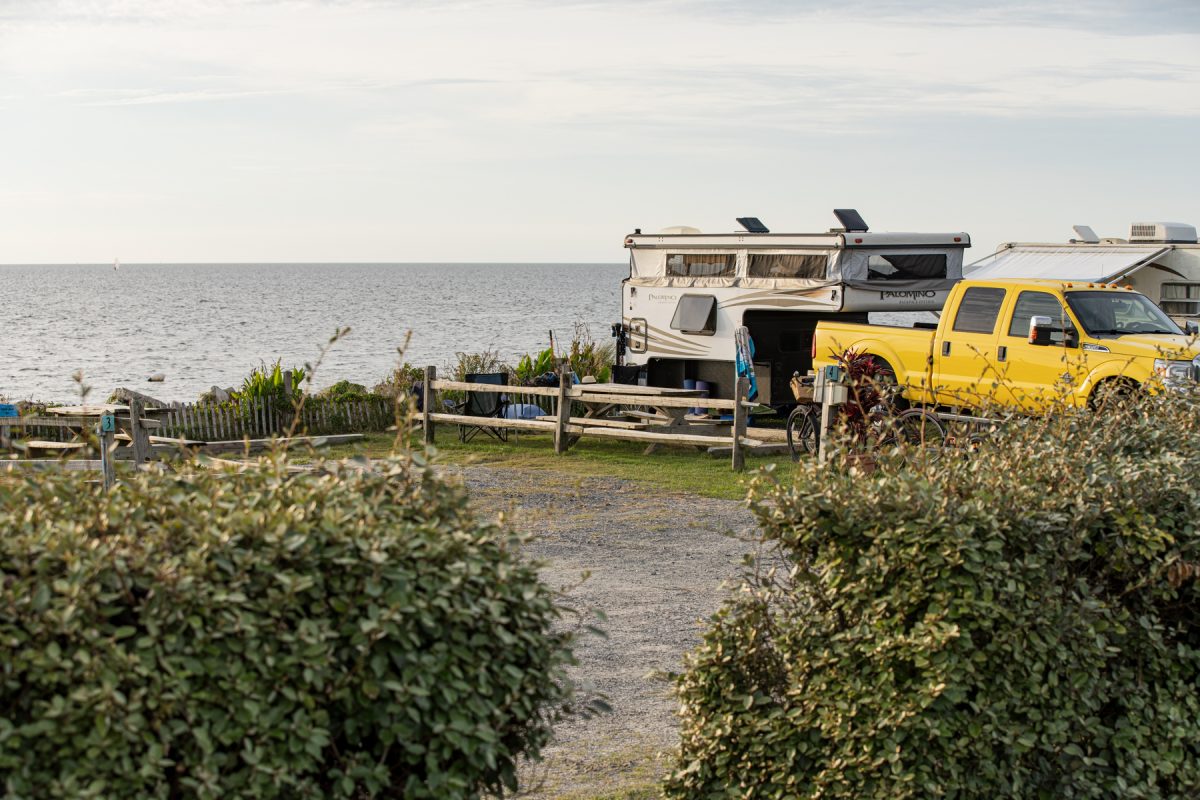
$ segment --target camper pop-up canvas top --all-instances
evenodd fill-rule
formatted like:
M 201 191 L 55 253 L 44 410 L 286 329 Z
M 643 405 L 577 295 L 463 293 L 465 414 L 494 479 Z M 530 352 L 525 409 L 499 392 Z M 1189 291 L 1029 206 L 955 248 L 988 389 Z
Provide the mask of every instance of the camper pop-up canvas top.
M 965 273 L 972 278 L 1042 278 L 1087 283 L 1126 283 L 1155 301 L 1179 323 L 1200 319 L 1200 246 L 1197 242 L 1197 230 L 1192 224 L 1160 223 L 1133 223 L 1129 238 L 1100 238 L 1087 226 L 1075 226 L 1076 237 L 1065 243 L 1005 243 L 994 253 L 968 266 Z
M 835 212 L 843 226 L 823 233 L 773 233 L 756 218 L 739 218 L 745 231 L 708 235 L 689 227 L 668 228 L 656 234 L 632 233 L 623 242 L 630 252 L 630 275 L 622 284 L 622 321 L 619 328 L 625 365 L 637 365 L 647 385 L 677 387 L 689 379 L 707 382 L 714 397 L 732 397 L 735 353 L 734 330 L 745 324 L 754 343 L 760 402 L 776 405 L 792 403 L 788 380 L 795 370 L 804 374 L 811 366 L 811 340 L 818 320 L 832 318 L 865 322 L 869 311 L 919 311 L 940 309 L 951 286 L 962 277 L 963 251 L 971 245 L 967 233 L 872 233 L 856 211 L 841 208 Z

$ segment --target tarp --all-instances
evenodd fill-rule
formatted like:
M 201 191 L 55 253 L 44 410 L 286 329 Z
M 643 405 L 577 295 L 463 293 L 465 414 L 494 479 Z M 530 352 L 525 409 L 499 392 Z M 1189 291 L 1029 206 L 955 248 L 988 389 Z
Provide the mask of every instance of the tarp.
M 965 268 L 966 277 L 972 279 L 1009 278 L 1023 278 L 1102 282 L 1118 277 L 1131 270 L 1152 261 L 1171 248 L 1163 248 L 1113 245 L 1091 246 L 1079 246 L 1045 247 L 1019 246 L 999 251 Z
M 744 377 L 748 379 L 748 391 L 747 400 L 756 401 L 758 397 L 758 390 L 753 361 L 755 350 L 753 341 L 749 334 L 749 329 L 745 326 L 739 326 L 734 330 L 735 352 L 735 363 L 736 375 L 740 378 Z

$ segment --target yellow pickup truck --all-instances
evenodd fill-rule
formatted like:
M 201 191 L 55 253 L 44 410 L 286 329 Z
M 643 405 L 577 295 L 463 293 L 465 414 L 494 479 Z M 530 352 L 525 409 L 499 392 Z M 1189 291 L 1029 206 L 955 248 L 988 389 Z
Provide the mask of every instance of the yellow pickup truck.
M 836 357 L 848 350 L 872 354 L 894 373 L 908 401 L 969 408 L 997 405 L 1031 411 L 1045 410 L 1055 403 L 1086 406 L 1114 390 L 1122 393 L 1143 389 L 1153 392 L 1187 384 L 1200 377 L 1200 345 L 1192 332 L 1184 333 L 1153 301 L 1129 288 L 1108 284 L 1016 279 L 964 280 L 950 291 L 938 324 L 911 328 L 820 321 L 813 340 L 814 365 L 818 368 L 836 363 Z

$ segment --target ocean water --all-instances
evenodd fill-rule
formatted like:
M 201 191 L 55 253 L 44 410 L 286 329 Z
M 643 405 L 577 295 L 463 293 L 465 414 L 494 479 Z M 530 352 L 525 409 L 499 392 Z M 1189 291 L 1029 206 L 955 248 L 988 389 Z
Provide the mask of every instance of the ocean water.
M 349 326 L 352 331 L 329 349 L 314 377 L 314 386 L 321 387 L 346 379 L 373 387 L 395 366 L 407 333 L 412 331 L 404 359 L 414 364 L 446 367 L 458 352 L 497 351 L 509 363 L 548 346 L 551 330 L 560 341 L 569 342 L 577 323 L 586 326 L 594 340 L 609 340 L 611 323 L 620 319 L 620 282 L 629 272 L 625 264 L 128 264 L 116 269 L 109 265 L 0 265 L 0 294 L 4 305 L 3 351 L 0 357 L 0 398 L 77 401 L 78 387 L 71 375 L 81 369 L 92 400 L 103 399 L 117 386 L 139 390 L 165 401 L 191 401 L 213 386 L 237 387 L 254 367 L 281 358 L 285 367 L 314 363 L 336 329 Z M 872 321 L 905 324 L 912 315 L 871 314 Z M 146 381 L 154 372 L 166 375 L 163 383 Z
M 9 399 L 72 400 L 79 396 L 71 374 L 80 369 L 93 389 L 90 399 L 103 399 L 116 387 L 130 387 L 163 400 L 192 400 L 212 386 L 238 386 L 252 367 L 282 358 L 285 367 L 312 363 L 337 328 L 349 326 L 352 331 L 330 349 L 313 380 L 318 387 L 346 379 L 372 386 L 397 363 L 397 349 L 412 332 L 405 359 L 413 364 L 445 366 L 461 351 L 498 350 L 508 361 L 549 346 L 549 331 L 568 342 L 577 323 L 585 324 L 597 341 L 609 339 L 609 324 L 620 319 L 620 281 L 629 272 L 626 264 L 124 264 L 117 270 L 109 265 L 0 266 L 0 293 L 4 307 L 4 349 L 0 359 L 0 395 Z M 147 383 L 148 375 L 163 372 L 163 383 Z

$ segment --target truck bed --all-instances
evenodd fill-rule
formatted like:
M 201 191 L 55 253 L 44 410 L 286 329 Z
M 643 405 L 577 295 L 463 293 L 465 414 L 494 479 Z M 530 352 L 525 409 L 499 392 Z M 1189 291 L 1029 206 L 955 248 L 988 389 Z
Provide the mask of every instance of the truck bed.
M 823 320 L 817 326 L 814 342 L 814 364 L 833 364 L 837 357 L 849 350 L 871 352 L 894 371 L 899 383 L 906 384 L 911 376 L 916 384 L 921 384 L 920 375 L 908 376 L 905 371 L 916 365 L 928 365 L 936 332 L 936 326 L 926 327 L 927 323 L 916 323 L 922 327 L 911 327 L 871 324 L 843 323 Z

